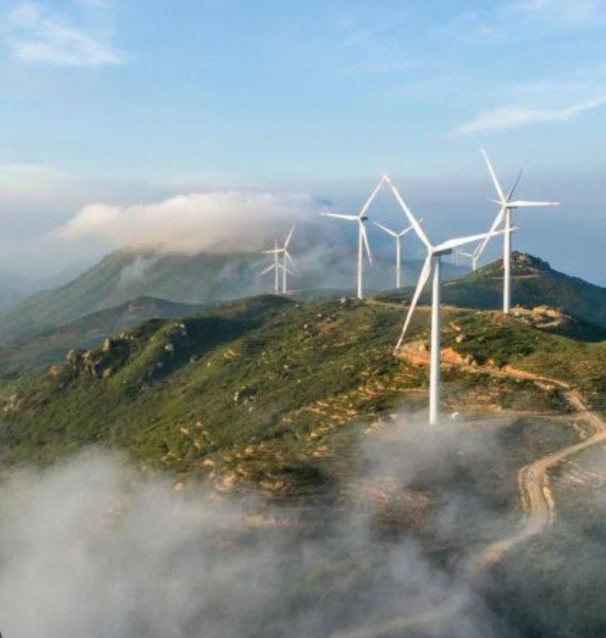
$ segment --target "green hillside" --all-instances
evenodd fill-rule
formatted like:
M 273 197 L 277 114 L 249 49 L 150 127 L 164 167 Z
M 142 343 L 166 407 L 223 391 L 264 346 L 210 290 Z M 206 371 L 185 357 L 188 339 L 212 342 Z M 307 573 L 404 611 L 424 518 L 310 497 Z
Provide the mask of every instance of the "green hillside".
M 553 270 L 547 262 L 527 254 L 514 252 L 512 258 L 512 304 L 528 308 L 544 305 L 562 309 L 571 315 L 589 324 L 606 328 L 606 288 L 591 284 L 581 279 Z M 503 269 L 501 259 L 461 278 L 444 284 L 442 293 L 443 302 L 450 305 L 487 310 L 497 310 L 502 308 L 502 295 Z M 400 293 L 389 293 L 382 298 L 394 301 L 411 298 L 412 289 L 408 289 Z M 427 303 L 429 298 L 427 292 L 422 299 Z
M 39 379 L 25 382 L 6 396 L 1 434 L 4 463 L 33 459 L 42 464 L 87 445 L 96 444 L 124 450 L 148 468 L 245 484 L 249 482 L 278 486 L 324 482 L 339 464 L 337 449 L 347 450 L 360 432 L 404 406 L 415 411 L 426 402 L 427 369 L 391 352 L 403 318 L 399 307 L 346 300 L 301 304 L 267 296 L 222 306 L 204 315 L 180 321 L 152 320 L 89 351 L 75 350 Z M 520 319 L 501 320 L 497 314 L 452 309 L 445 312 L 445 343 L 477 366 L 472 372 L 455 367 L 445 370 L 444 409 L 486 414 L 497 409 L 554 412 L 564 409 L 558 390 L 544 391 L 530 381 L 496 377 L 482 367 L 509 365 L 574 380 L 588 393 L 600 391 L 606 378 L 606 344 L 582 343 L 546 332 Z M 427 338 L 427 311 L 422 308 L 413 323 L 412 342 Z
M 7 374 L 16 371 L 29 371 L 62 360 L 70 349 L 77 348 L 89 349 L 99 345 L 107 337 L 138 326 L 146 320 L 154 318 L 158 319 L 184 317 L 196 314 L 202 309 L 198 306 L 171 302 L 151 297 L 142 297 L 122 305 L 97 312 L 54 329 L 48 330 L 17 343 L 0 348 L 0 373 Z

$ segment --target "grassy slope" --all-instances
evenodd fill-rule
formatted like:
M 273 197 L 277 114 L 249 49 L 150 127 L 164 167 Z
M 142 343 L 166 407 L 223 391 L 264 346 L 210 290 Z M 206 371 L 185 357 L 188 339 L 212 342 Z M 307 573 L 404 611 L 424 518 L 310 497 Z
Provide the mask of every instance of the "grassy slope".
M 93 313 L 56 329 L 48 330 L 15 344 L 0 349 L 0 369 L 5 375 L 14 371 L 27 371 L 62 360 L 71 348 L 91 348 L 99 345 L 104 338 L 135 327 L 152 318 L 176 318 L 194 315 L 201 311 L 201 307 L 192 305 L 171 302 L 151 297 L 142 297 L 122 305 Z
M 222 306 L 212 314 L 182 321 L 152 321 L 114 343 L 108 353 L 99 349 L 27 385 L 7 404 L 1 434 L 5 462 L 35 459 L 43 464 L 92 442 L 126 450 L 142 463 L 182 473 L 211 470 L 234 472 L 242 478 L 257 481 L 278 475 L 319 476 L 335 459 L 333 452 L 342 445 L 346 450 L 358 432 L 371 422 L 405 405 L 414 408 L 425 402 L 425 392 L 417 393 L 426 383 L 426 370 L 393 357 L 391 350 L 401 323 L 401 313 L 395 308 L 364 304 L 332 302 L 297 304 L 270 296 Z M 445 373 L 445 404 L 453 409 L 486 410 L 497 404 L 514 409 L 559 409 L 559 397 L 541 393 L 530 383 L 450 371 Z M 571 341 L 519 325 L 520 339 L 564 343 L 576 347 Z M 485 330 L 486 316 L 474 313 L 449 311 L 447 319 L 469 320 L 469 330 Z M 427 313 L 422 308 L 413 324 L 413 336 L 427 336 Z
M 563 309 L 575 317 L 595 326 L 606 328 L 606 289 L 589 283 L 581 279 L 552 270 L 546 262 L 522 253 L 514 253 L 512 264 L 513 271 L 512 296 L 513 303 L 528 308 L 545 305 Z M 443 303 L 460 307 L 475 308 L 485 310 L 499 310 L 502 306 L 502 262 L 499 260 L 460 279 L 445 283 L 443 290 Z M 389 293 L 383 297 L 393 301 L 410 298 L 413 291 L 409 289 L 398 293 Z M 429 298 L 426 294 L 422 301 L 427 302 Z

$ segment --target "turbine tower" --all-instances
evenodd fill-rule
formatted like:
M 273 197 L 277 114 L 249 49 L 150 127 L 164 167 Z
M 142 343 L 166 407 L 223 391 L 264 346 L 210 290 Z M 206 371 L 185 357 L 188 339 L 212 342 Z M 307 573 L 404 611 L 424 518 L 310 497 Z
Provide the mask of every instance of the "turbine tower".
M 396 247 L 396 288 L 401 289 L 401 241 L 404 236 L 414 228 L 410 226 L 404 230 L 398 233 L 377 222 L 372 222 L 378 227 L 395 239 Z M 419 224 L 423 223 L 423 219 L 419 220 Z
M 366 251 L 369 263 L 372 265 L 372 258 L 365 224 L 368 219 L 366 214 L 370 206 L 381 188 L 387 181 L 386 176 L 382 176 L 381 180 L 357 215 L 332 213 L 324 212 L 320 213 L 322 216 L 357 222 L 358 226 L 358 247 L 357 270 L 357 295 L 358 299 L 363 299 L 363 265 L 364 251 Z
M 296 267 L 293 259 L 288 250 L 291 241 L 295 230 L 295 225 L 293 225 L 282 248 L 279 249 L 277 239 L 275 242 L 273 250 L 264 251 L 264 254 L 274 254 L 274 265 L 264 272 L 266 272 L 276 267 L 276 292 L 279 292 L 279 285 L 278 272 L 280 268 L 282 271 L 282 293 L 287 294 L 287 275 L 289 274 L 294 275 L 295 273 L 287 267 L 290 264 L 295 271 Z M 282 256 L 282 263 L 280 263 L 280 256 Z
M 474 252 L 474 263 L 476 264 L 485 249 L 491 237 L 498 228 L 502 226 L 504 234 L 503 265 L 504 270 L 503 289 L 503 314 L 509 314 L 511 309 L 511 254 L 512 214 L 514 210 L 521 208 L 554 207 L 559 206 L 559 202 L 512 200 L 522 175 L 521 171 L 508 195 L 506 197 L 499 182 L 487 152 L 482 148 L 483 155 L 496 190 L 498 199 L 492 201 L 501 207 L 487 236 Z
M 274 293 L 277 294 L 279 293 L 279 277 L 281 265 L 279 262 L 278 247 L 278 241 L 274 239 L 274 251 L 270 251 L 274 254 L 274 259 L 273 264 L 268 267 L 259 273 L 258 276 L 260 277 L 272 271 L 275 271 L 274 286 Z M 262 255 L 263 254 L 267 254 L 267 251 L 263 251 Z
M 436 425 L 439 421 L 440 389 L 440 357 L 441 353 L 440 342 L 440 302 L 441 260 L 442 256 L 452 254 L 454 249 L 490 237 L 492 234 L 483 234 L 453 239 L 434 246 L 429 240 L 416 219 L 402 198 L 394 185 L 388 180 L 389 185 L 396 199 L 403 210 L 415 232 L 426 248 L 427 254 L 405 321 L 401 334 L 395 348 L 395 353 L 399 350 L 407 333 L 413 315 L 424 288 L 433 273 L 432 289 L 431 322 L 430 367 L 429 412 L 429 425 Z

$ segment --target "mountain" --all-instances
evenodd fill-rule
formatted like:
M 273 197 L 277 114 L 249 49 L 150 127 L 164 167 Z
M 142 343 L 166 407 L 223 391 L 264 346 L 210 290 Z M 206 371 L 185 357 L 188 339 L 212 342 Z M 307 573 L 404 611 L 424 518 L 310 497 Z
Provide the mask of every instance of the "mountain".
M 205 304 L 256 295 L 271 290 L 273 283 L 272 275 L 262 279 L 257 275 L 270 261 L 262 255 L 246 253 L 214 254 L 202 254 L 195 256 L 119 252 L 108 256 L 95 266 L 71 282 L 55 290 L 36 293 L 0 315 L 0 344 L 65 324 L 100 310 L 120 305 L 143 296 L 157 297 L 178 303 Z M 351 290 L 354 282 L 355 262 L 351 246 L 326 242 L 315 245 L 308 242 L 309 249 L 298 254 L 293 250 L 300 275 L 290 280 L 296 291 L 333 290 Z M 377 250 L 375 263 L 367 272 L 366 284 L 369 290 L 385 290 L 391 288 L 394 275 L 390 252 L 386 255 Z M 419 262 L 410 262 L 404 265 L 405 280 L 413 281 L 420 269 Z M 446 270 L 446 277 L 459 275 L 466 271 L 453 266 Z
M 606 329 L 606 289 L 552 269 L 548 263 L 538 258 L 524 253 L 514 252 L 512 256 L 512 304 L 528 308 L 533 308 L 541 305 L 560 309 L 584 323 Z M 503 265 L 501 259 L 458 279 L 445 282 L 442 288 L 442 297 L 443 303 L 454 306 L 490 310 L 498 310 L 502 308 Z M 398 292 L 391 292 L 380 297 L 392 301 L 410 299 L 412 292 L 411 288 Z M 429 302 L 429 294 L 427 291 L 422 298 L 423 303 Z
M 15 371 L 32 370 L 41 366 L 47 366 L 63 359 L 69 350 L 75 348 L 92 348 L 98 345 L 107 337 L 138 326 L 146 320 L 184 317 L 196 314 L 201 311 L 201 306 L 170 302 L 152 297 L 142 297 L 122 305 L 97 312 L 59 327 L 42 332 L 22 341 L 0 349 L 0 369 L 4 375 Z
M 0 287 L 0 311 L 11 307 L 20 302 L 26 298 L 28 293 L 22 290 L 8 287 Z
M 121 448 L 146 465 L 188 474 L 208 467 L 219 473 L 237 471 L 244 482 L 290 473 L 292 479 L 307 475 L 332 445 L 344 445 L 354 433 L 398 409 L 404 401 L 413 410 L 425 397 L 417 391 L 426 384 L 426 370 L 405 358 L 394 358 L 392 351 L 402 320 L 400 307 L 348 300 L 296 303 L 277 297 L 261 297 L 214 308 L 201 316 L 180 320 L 153 320 L 104 342 L 103 346 L 90 350 L 71 350 L 63 361 L 41 377 L 6 386 L 2 435 L 4 461 L 13 462 L 26 458 L 45 463 L 77 447 L 93 443 Z M 446 309 L 444 343 L 481 367 L 489 361 L 567 375 L 592 389 L 599 380 L 606 378 L 604 344 L 584 344 L 545 332 L 520 319 L 501 319 L 494 313 Z M 522 410 L 560 410 L 559 395 L 518 379 L 496 378 L 456 367 L 445 372 L 445 402 L 449 409 L 491 411 L 500 396 L 507 408 Z M 411 339 L 426 340 L 428 312 L 421 308 L 412 325 Z M 490 342 L 480 337 L 490 332 Z
M 421 617 L 456 606 L 460 593 L 457 575 L 474 566 L 474 606 L 487 586 L 498 621 L 485 627 L 499 626 L 499 635 L 597 636 L 603 624 L 603 549 L 599 525 L 604 509 L 568 490 L 576 505 L 574 521 L 591 521 L 571 538 L 571 525 L 562 506 L 562 482 L 574 487 L 603 476 L 598 449 L 593 471 L 577 455 L 573 468 L 538 465 L 592 435 L 590 421 L 574 411 L 558 387 L 529 375 L 553 376 L 578 386 L 585 396 L 596 396 L 606 379 L 606 343 L 583 343 L 548 333 L 525 318 L 454 308 L 444 309 L 444 411 L 463 411 L 473 419 L 466 424 L 447 420 L 438 428 L 429 428 L 413 415 L 426 399 L 427 369 L 413 359 L 426 352 L 429 312 L 422 306 L 413 321 L 407 351 L 395 358 L 391 351 L 402 321 L 401 306 L 348 300 L 301 303 L 268 296 L 218 306 L 192 318 L 148 321 L 89 350 L 74 350 L 40 377 L 4 387 L 0 428 L 0 467 L 3 479 L 11 477 L 13 467 L 75 457 L 82 472 L 58 462 L 48 474 L 52 487 L 68 505 L 74 502 L 72 487 L 107 476 L 93 454 L 77 455 L 88 446 L 125 452 L 145 477 L 162 474 L 162 483 L 145 483 L 144 500 L 154 503 L 153 515 L 141 520 L 143 546 L 152 529 L 151 553 L 157 555 L 159 520 L 173 537 L 190 519 L 196 528 L 210 518 L 210 561 L 191 563 L 205 545 L 189 534 L 183 536 L 194 554 L 178 552 L 189 569 L 207 580 L 208 567 L 234 554 L 236 578 L 246 584 L 257 577 L 260 563 L 255 560 L 243 581 L 240 548 L 250 548 L 265 562 L 265 548 L 284 547 L 278 562 L 292 565 L 293 557 L 302 556 L 284 582 L 287 612 L 308 603 L 313 619 L 322 600 L 329 598 L 327 617 L 333 617 L 344 600 L 366 601 L 369 584 L 381 581 L 380 597 L 397 584 L 400 588 L 377 625 L 364 614 L 350 627 L 394 627 L 410 590 L 410 573 L 436 573 L 440 588 L 432 587 Z M 75 501 L 88 503 L 81 526 L 95 530 L 93 552 L 98 555 L 105 528 L 123 534 L 130 520 L 130 502 L 139 511 L 135 474 L 128 473 L 124 492 L 110 492 L 112 498 L 88 499 L 89 489 L 75 491 Z M 12 490 L 25 486 L 22 499 L 30 511 L 51 502 L 52 520 L 57 519 L 55 491 L 31 489 L 34 474 L 15 473 Z M 526 612 L 540 608 L 545 599 L 567 611 L 556 617 L 570 632 L 525 631 L 542 625 Z M 560 572 L 569 578 L 569 556 L 573 557 L 575 587 L 558 600 L 552 583 Z M 192 516 L 189 497 L 207 493 L 199 484 L 215 488 L 200 515 Z M 520 502 L 520 476 L 534 482 L 544 497 Z M 577 548 L 590 547 L 581 558 L 595 566 L 588 584 Z M 273 615 L 265 632 L 255 619 L 253 635 L 274 635 Z M 415 586 L 404 617 L 418 609 L 419 591 Z M 504 606 L 516 631 L 501 632 Z M 162 495 L 166 484 L 178 493 L 175 501 Z M 73 525 L 56 533 L 62 547 Z M 394 586 L 384 587 L 384 574 L 395 572 Z M 201 614 L 190 635 L 195 635 L 207 617 Z M 528 568 L 541 587 L 526 584 Z M 160 561 L 172 573 L 172 544 L 169 559 Z M 292 635 L 292 622 L 285 622 L 283 636 Z M 553 501 L 559 507 L 554 521 L 549 515 Z M 332 629 L 304 635 L 338 635 Z M 401 547 L 414 548 L 402 561 Z M 226 515 L 215 517 L 213 503 Z M 587 615 L 585 601 L 596 599 Z

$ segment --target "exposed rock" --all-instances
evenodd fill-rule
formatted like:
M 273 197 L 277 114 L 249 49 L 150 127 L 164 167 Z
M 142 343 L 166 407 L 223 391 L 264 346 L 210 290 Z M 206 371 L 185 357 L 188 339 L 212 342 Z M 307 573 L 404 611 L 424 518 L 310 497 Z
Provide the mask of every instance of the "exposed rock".
M 256 390 L 252 388 L 243 387 L 235 392 L 233 398 L 235 405 L 246 405 L 250 401 L 254 401 L 256 394 Z
M 50 366 L 49 371 L 49 375 L 56 378 L 56 377 L 60 376 L 61 372 L 62 369 L 60 365 L 55 364 L 55 365 Z
M 4 413 L 18 413 L 23 408 L 25 401 L 23 397 L 18 394 L 12 394 L 9 398 L 4 408 Z

